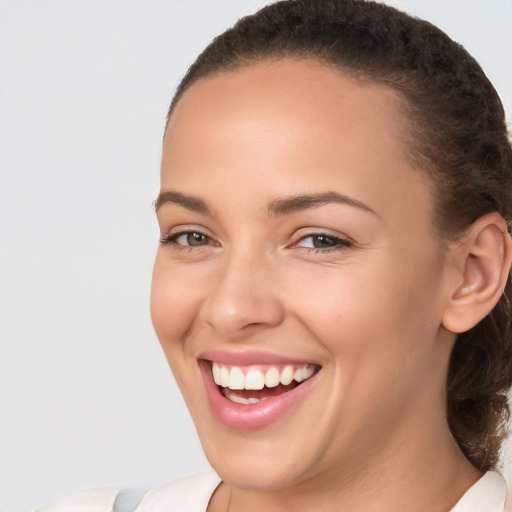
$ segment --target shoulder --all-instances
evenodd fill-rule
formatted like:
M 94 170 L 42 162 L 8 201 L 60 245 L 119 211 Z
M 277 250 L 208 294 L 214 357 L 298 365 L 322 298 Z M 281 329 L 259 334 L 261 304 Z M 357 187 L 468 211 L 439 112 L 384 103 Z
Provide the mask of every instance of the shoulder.
M 115 500 L 118 494 L 118 490 L 114 488 L 99 488 L 97 489 L 92 489 L 76 492 L 60 498 L 49 503 L 41 508 L 38 509 L 34 512 L 112 512 Z
M 188 512 L 205 512 L 209 501 L 213 493 L 221 481 L 219 476 L 212 471 L 210 471 L 182 478 L 163 485 L 149 492 L 144 498 L 135 512 L 181 512 L 185 510 Z

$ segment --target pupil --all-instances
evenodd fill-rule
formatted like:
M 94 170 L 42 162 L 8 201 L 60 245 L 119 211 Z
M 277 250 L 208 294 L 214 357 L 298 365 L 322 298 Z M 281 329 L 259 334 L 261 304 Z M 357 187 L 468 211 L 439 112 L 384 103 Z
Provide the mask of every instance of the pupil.
M 187 237 L 187 243 L 192 246 L 196 246 L 205 244 L 206 236 L 205 235 L 198 233 L 189 233 Z
M 315 248 L 319 248 L 332 247 L 333 243 L 333 239 L 330 237 L 323 235 L 318 235 L 320 236 L 316 236 L 313 240 L 313 244 Z

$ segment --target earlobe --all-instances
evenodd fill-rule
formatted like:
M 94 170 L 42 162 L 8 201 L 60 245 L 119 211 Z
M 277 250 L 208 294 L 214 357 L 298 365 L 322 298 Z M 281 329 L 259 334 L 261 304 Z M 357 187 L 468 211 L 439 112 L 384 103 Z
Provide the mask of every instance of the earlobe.
M 443 314 L 442 325 L 448 330 L 455 333 L 462 333 L 472 328 L 486 316 L 494 307 L 502 295 L 509 274 L 512 258 L 512 240 L 507 231 L 507 225 L 503 218 L 497 213 L 491 213 L 484 216 L 477 220 L 467 231 L 464 241 L 458 249 L 458 264 L 456 265 L 459 276 L 456 286 L 453 290 L 450 300 Z

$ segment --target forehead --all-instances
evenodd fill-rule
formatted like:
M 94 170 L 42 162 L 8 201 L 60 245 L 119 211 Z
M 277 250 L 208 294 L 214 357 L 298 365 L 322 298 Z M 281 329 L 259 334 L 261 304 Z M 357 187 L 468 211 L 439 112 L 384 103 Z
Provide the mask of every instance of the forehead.
M 170 119 L 165 136 L 162 169 L 162 189 L 174 189 L 177 182 L 189 193 L 195 193 L 207 179 L 223 183 L 226 195 L 233 188 L 240 194 L 240 186 L 249 183 L 252 194 L 259 190 L 270 201 L 272 190 L 285 194 L 332 190 L 353 196 L 378 208 L 392 197 L 402 197 L 418 192 L 423 206 L 428 205 L 427 185 L 422 175 L 411 168 L 402 134 L 407 123 L 400 109 L 401 99 L 395 91 L 383 85 L 362 81 L 315 61 L 284 59 L 253 64 L 235 71 L 223 72 L 201 79 L 190 87 L 179 100 Z
M 341 114 L 344 118 L 354 113 L 360 121 L 352 127 L 362 126 L 368 121 L 372 124 L 381 119 L 386 125 L 386 132 L 398 141 L 400 128 L 405 120 L 400 112 L 401 99 L 395 91 L 388 87 L 369 80 L 358 79 L 336 68 L 308 59 L 283 58 L 269 61 L 261 61 L 230 71 L 219 72 L 198 80 L 183 94 L 174 109 L 167 131 L 171 132 L 178 126 L 183 129 L 183 122 L 188 120 L 197 121 L 189 117 L 211 115 L 229 122 L 234 120 L 229 114 L 234 111 L 254 120 L 271 113 L 274 119 L 284 114 L 290 119 L 295 112 L 304 125 L 311 121 L 310 130 L 323 128 L 327 130 L 334 127 L 329 123 Z

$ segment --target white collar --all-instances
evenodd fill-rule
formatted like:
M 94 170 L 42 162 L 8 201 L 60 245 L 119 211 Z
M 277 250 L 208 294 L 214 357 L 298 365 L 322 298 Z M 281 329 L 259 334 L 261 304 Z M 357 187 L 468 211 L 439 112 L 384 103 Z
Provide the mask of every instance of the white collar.
M 221 480 L 214 472 L 207 472 L 183 478 L 159 487 L 147 493 L 135 512 L 204 512 L 211 496 Z M 450 512 L 505 512 L 505 503 L 507 491 L 504 478 L 497 472 L 489 471 L 468 490 Z M 111 512 L 118 491 L 111 488 L 104 488 L 78 492 L 54 501 L 43 507 L 36 512 Z M 506 510 L 512 512 L 512 508 Z
M 220 478 L 214 472 L 209 472 L 184 478 L 163 486 L 149 493 L 140 505 L 136 512 L 164 512 L 176 510 L 186 510 L 190 512 L 204 512 L 211 495 L 220 482 Z M 489 471 L 468 490 L 450 512 L 504 512 L 507 490 L 504 478 L 497 472 Z M 171 508 L 168 501 L 171 496 L 173 504 L 179 507 Z
M 507 490 L 504 478 L 498 473 L 493 471 L 489 471 L 468 490 L 454 507 L 451 512 L 503 512 L 505 509 L 505 503 Z

